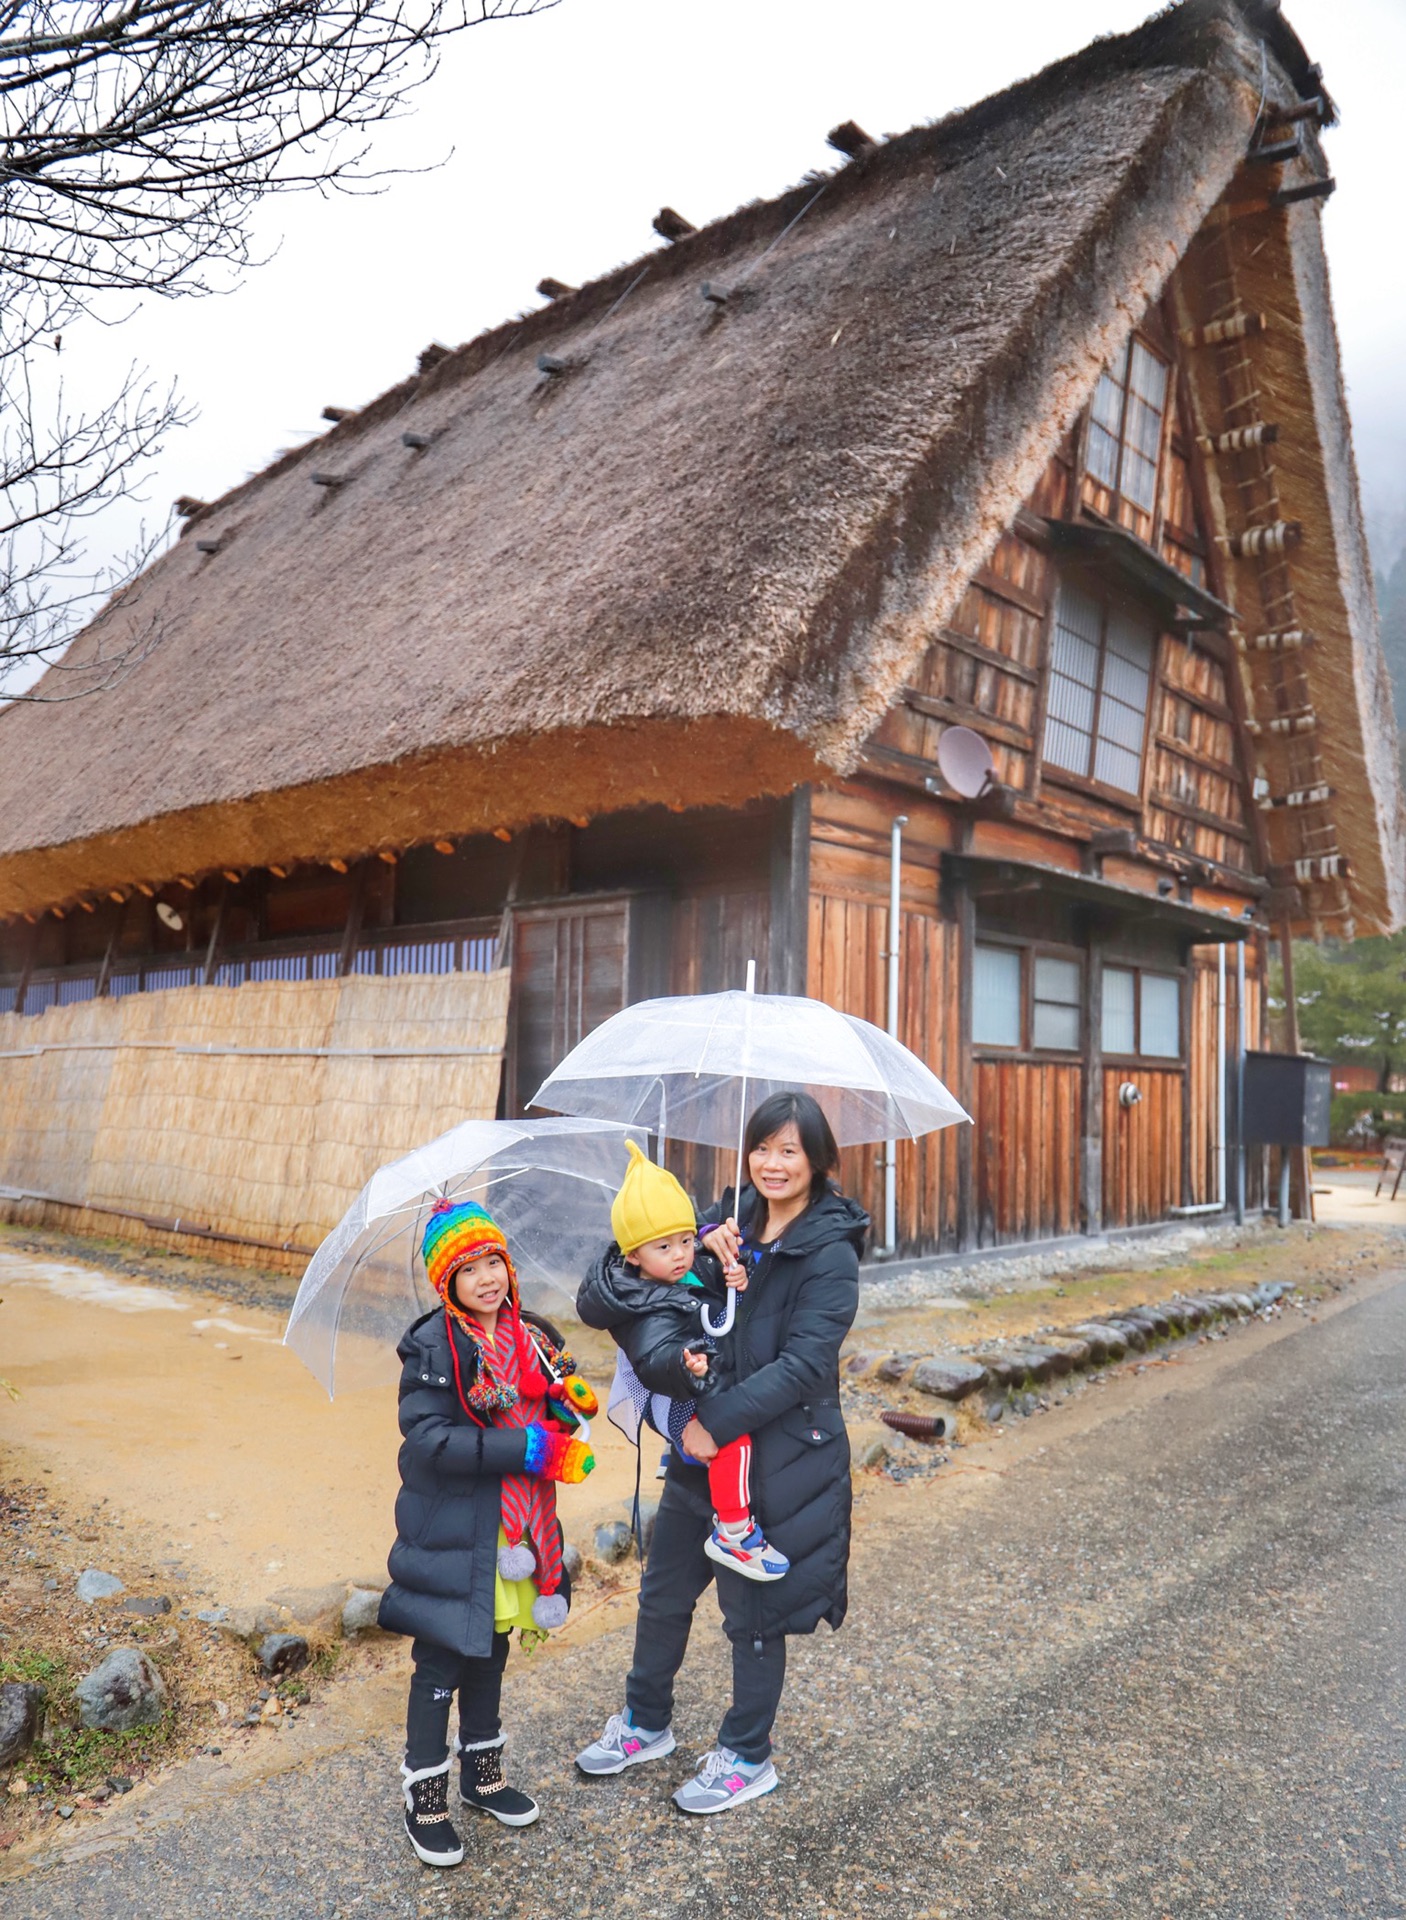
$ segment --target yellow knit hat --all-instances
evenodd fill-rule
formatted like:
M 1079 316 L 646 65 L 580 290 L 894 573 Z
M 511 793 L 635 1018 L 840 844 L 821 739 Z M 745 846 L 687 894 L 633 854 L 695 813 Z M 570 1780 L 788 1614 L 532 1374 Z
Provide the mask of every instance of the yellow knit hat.
M 628 1254 L 649 1241 L 696 1230 L 695 1209 L 678 1180 L 666 1169 L 651 1162 L 633 1140 L 625 1142 L 631 1160 L 621 1187 L 612 1204 L 611 1225 L 621 1252 Z

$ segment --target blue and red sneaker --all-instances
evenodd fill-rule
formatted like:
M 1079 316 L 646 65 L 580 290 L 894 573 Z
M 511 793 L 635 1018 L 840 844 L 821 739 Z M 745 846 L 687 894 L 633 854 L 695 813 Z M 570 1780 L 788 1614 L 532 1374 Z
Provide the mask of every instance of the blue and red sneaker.
M 789 1572 L 790 1563 L 786 1556 L 768 1543 L 759 1527 L 750 1519 L 741 1526 L 717 1524 L 705 1544 L 706 1554 L 720 1565 L 728 1567 L 748 1579 L 759 1582 L 771 1582 L 781 1579 Z

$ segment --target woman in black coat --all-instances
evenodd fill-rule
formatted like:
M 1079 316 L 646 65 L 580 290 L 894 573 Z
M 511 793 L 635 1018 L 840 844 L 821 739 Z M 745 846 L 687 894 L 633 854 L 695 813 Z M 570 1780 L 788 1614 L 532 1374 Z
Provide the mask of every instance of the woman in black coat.
M 716 1565 L 703 1550 L 713 1526 L 706 1471 L 671 1453 L 640 1597 L 634 1660 L 626 1685 L 626 1708 L 576 1760 L 588 1774 L 611 1774 L 672 1752 L 673 1681 L 684 1656 L 696 1601 L 714 1577 L 733 1654 L 733 1701 L 719 1731 L 718 1744 L 674 1798 L 684 1812 L 717 1813 L 768 1792 L 778 1784 L 769 1739 L 784 1684 L 786 1635 L 812 1632 L 822 1620 L 838 1629 L 846 1613 L 851 1500 L 849 1447 L 837 1393 L 839 1349 L 858 1308 L 858 1258 L 869 1217 L 830 1184 L 839 1159 L 831 1130 L 815 1100 L 803 1094 L 777 1094 L 751 1116 L 744 1139 L 748 1173 L 737 1218 L 702 1234 L 726 1267 L 740 1256 L 749 1273 L 733 1331 L 722 1343 L 715 1386 L 682 1436 L 683 1449 L 700 1462 L 743 1432 L 753 1435 L 752 1508 L 767 1537 L 792 1563 L 784 1579 L 763 1586 Z

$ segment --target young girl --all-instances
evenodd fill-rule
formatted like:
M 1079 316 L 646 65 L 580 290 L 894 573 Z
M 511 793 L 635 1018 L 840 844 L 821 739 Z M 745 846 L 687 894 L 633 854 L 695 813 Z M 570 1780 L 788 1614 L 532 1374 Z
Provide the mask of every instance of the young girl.
M 570 1602 L 553 1482 L 579 1483 L 594 1466 L 594 1456 L 570 1428 L 568 1407 L 593 1415 L 596 1401 L 567 1355 L 520 1311 L 516 1277 L 503 1232 L 481 1206 L 443 1202 L 431 1217 L 421 1246 L 429 1281 L 443 1304 L 410 1326 L 397 1351 L 404 1364 L 399 1393 L 401 1491 L 396 1502 L 397 1539 L 387 1562 L 392 1582 L 380 1601 L 380 1626 L 413 1637 L 404 1778 L 406 1836 L 422 1861 L 435 1866 L 457 1866 L 465 1850 L 448 1814 L 448 1725 L 452 1695 L 459 1693 L 460 1803 L 514 1827 L 538 1819 L 537 1803 L 505 1783 L 499 1694 L 513 1626 L 535 1634 L 564 1624 Z

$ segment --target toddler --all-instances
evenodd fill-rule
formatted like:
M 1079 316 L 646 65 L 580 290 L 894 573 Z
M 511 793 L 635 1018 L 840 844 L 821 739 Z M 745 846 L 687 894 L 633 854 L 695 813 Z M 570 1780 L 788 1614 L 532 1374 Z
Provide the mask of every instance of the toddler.
M 716 1301 L 718 1264 L 711 1254 L 699 1252 L 695 1211 L 680 1183 L 628 1141 L 630 1164 L 611 1211 L 615 1242 L 593 1267 L 578 1295 L 578 1312 L 583 1323 L 609 1331 L 621 1351 L 609 1409 L 626 1409 L 625 1429 L 638 1442 L 641 1421 L 668 1438 L 680 1459 L 697 1466 L 681 1445 L 682 1432 L 716 1383 L 715 1342 L 702 1331 L 698 1309 L 711 1290 Z M 711 1559 L 753 1581 L 776 1581 L 789 1571 L 789 1560 L 766 1540 L 750 1506 L 751 1436 L 745 1435 L 721 1448 L 707 1468 L 715 1525 L 704 1549 Z M 738 1265 L 724 1275 L 727 1285 L 745 1289 L 745 1271 Z

